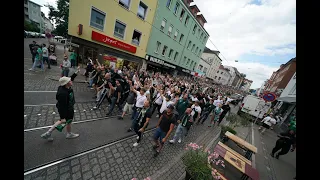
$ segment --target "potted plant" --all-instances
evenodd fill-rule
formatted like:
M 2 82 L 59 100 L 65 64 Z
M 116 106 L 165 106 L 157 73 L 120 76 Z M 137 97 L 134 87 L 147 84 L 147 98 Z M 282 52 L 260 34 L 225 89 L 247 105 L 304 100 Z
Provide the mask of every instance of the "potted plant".
M 209 150 L 205 150 L 202 146 L 200 146 L 195 143 L 189 143 L 191 144 L 187 144 L 186 149 L 187 151 L 182 158 L 183 163 L 186 167 L 186 175 L 185 179 L 188 180 L 207 180 L 220 179 L 220 177 L 217 173 L 216 169 L 210 166 L 210 164 L 215 164 L 216 166 L 220 165 L 221 167 L 225 167 L 224 163 L 223 161 L 218 159 L 219 155 L 215 152 L 211 153 Z
M 233 127 L 229 126 L 221 126 L 221 130 L 220 135 L 221 140 L 223 143 L 228 141 L 228 137 L 226 136 L 225 135 L 226 132 L 228 131 L 233 134 L 236 135 L 237 133 L 234 129 Z

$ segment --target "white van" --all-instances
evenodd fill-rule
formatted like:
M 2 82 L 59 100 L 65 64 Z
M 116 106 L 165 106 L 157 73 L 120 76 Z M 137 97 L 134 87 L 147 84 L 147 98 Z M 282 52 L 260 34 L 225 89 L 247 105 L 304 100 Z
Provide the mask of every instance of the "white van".
M 242 103 L 241 113 L 242 112 L 247 113 L 255 117 L 262 118 L 263 118 L 263 115 L 271 108 L 271 104 L 270 102 L 266 102 L 261 98 L 256 96 L 250 95 L 249 95 L 245 97 Z

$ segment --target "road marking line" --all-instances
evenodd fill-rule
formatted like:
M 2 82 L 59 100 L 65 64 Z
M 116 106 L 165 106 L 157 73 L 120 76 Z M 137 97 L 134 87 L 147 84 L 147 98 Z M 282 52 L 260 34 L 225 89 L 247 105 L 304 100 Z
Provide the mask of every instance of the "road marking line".
M 266 167 L 269 172 L 271 170 L 267 165 Z
M 254 127 L 253 121 L 251 125 L 252 137 L 252 145 L 255 146 L 254 143 L 255 145 L 254 136 L 254 132 L 253 125 Z M 256 168 L 255 159 L 255 155 L 253 152 L 252 157 L 252 167 L 255 168 Z
M 122 142 L 132 138 L 136 138 L 136 134 L 133 135 L 114 142 L 100 146 L 101 147 L 94 148 L 90 150 L 86 151 L 83 152 L 75 155 L 69 156 L 71 157 L 63 158 L 61 159 L 43 166 L 41 166 L 31 170 L 25 172 L 24 175 L 25 176 L 27 175 L 38 171 L 55 165 L 81 156 L 98 150 L 114 145 L 114 144 Z M 155 128 L 155 127 L 145 131 L 144 133 L 146 133 L 154 130 Z
M 58 91 L 24 91 L 24 93 L 54 93 L 52 92 L 56 93 Z

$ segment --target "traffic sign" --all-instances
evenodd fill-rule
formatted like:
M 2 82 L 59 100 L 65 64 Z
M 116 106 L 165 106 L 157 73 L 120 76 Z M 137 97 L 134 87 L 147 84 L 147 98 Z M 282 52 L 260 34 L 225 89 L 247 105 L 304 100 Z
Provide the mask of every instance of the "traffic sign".
M 267 92 L 269 93 L 265 93 L 262 97 L 265 101 L 270 102 L 272 102 L 276 100 L 276 95 L 273 93 Z

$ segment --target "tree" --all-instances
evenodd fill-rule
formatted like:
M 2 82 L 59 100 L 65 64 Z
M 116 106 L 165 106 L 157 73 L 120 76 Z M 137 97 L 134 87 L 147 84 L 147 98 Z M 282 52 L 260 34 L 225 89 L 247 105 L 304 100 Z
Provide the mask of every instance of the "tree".
M 36 23 L 27 21 L 28 20 L 24 20 L 24 30 L 34 32 L 39 32 L 40 30 Z
M 49 19 L 53 21 L 56 25 L 56 29 L 52 32 L 53 34 L 66 37 L 68 34 L 68 25 L 69 7 L 69 0 L 57 0 L 56 2 L 57 4 L 57 8 L 53 7 L 54 6 L 47 4 L 48 5 L 44 5 L 49 8 Z
M 241 75 L 241 77 L 245 78 L 246 76 L 247 75 L 243 73 L 239 74 Z

